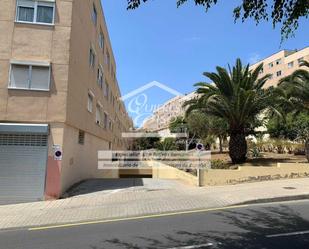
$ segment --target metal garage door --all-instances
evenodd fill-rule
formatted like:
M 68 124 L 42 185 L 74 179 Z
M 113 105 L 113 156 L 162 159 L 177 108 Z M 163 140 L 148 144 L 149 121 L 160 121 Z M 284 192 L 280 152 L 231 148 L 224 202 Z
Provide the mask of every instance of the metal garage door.
M 22 132 L 23 127 L 19 126 L 17 132 L 8 131 L 7 128 L 0 128 L 0 204 L 6 204 L 42 200 L 44 196 L 45 180 L 46 169 L 48 149 L 48 132 L 34 133 L 35 129 L 26 129 Z M 16 130 L 13 126 L 9 126 L 11 130 Z

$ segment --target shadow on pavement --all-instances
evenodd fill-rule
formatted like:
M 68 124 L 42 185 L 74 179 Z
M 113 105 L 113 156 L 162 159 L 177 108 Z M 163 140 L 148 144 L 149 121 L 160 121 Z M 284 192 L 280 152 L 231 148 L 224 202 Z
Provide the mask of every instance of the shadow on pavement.
M 143 179 L 137 178 L 133 178 L 127 179 L 124 178 L 120 179 L 96 179 L 86 180 L 78 183 L 72 186 L 64 195 L 65 198 L 69 197 L 93 193 L 101 191 L 112 190 L 123 189 L 131 187 L 140 186 L 144 186 L 144 184 Z
M 286 206 L 280 206 L 278 207 L 268 207 L 256 209 L 247 209 L 243 211 L 222 211 L 218 213 L 212 214 L 221 225 L 222 229 L 215 230 L 216 224 L 212 228 L 207 230 L 200 227 L 194 227 L 188 231 L 179 230 L 170 235 L 160 234 L 158 235 L 158 231 L 151 231 L 156 235 L 151 237 L 139 236 L 130 238 L 130 241 L 124 241 L 117 238 L 113 238 L 103 241 L 101 246 L 91 246 L 90 249 L 117 248 L 135 249 L 176 248 L 183 248 L 194 245 L 204 245 L 203 247 L 192 247 L 190 248 L 223 249 L 271 249 L 275 248 L 286 249 L 309 249 L 309 234 L 274 237 L 266 237 L 269 235 L 287 233 L 298 231 L 304 231 L 309 229 L 309 221 L 303 218 L 293 210 Z M 205 223 L 208 221 L 205 216 Z M 151 223 L 148 228 L 151 230 Z M 207 243 L 213 244 L 205 246 Z

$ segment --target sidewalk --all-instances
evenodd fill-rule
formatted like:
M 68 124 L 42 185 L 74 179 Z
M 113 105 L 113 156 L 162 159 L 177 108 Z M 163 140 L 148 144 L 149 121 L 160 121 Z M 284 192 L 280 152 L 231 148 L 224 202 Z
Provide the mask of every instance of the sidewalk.
M 81 190 L 73 191 L 75 196 L 65 199 L 53 201 L 39 202 L 4 206 L 0 206 L 0 229 L 5 229 L 21 227 L 29 227 L 55 224 L 72 223 L 77 222 L 139 216 L 162 213 L 201 209 L 222 207 L 260 199 L 276 198 L 281 197 L 304 195 L 309 195 L 309 178 L 303 178 L 299 179 L 294 179 L 242 184 L 236 185 L 208 187 L 199 188 L 185 185 L 177 181 L 173 181 L 149 179 L 139 180 L 138 184 L 129 184 L 120 180 L 124 180 L 131 181 L 128 179 L 120 179 L 119 187 L 113 185 L 116 180 L 106 180 L 109 187 L 106 191 L 99 188 L 94 189 L 92 193 L 83 192 L 85 185 Z

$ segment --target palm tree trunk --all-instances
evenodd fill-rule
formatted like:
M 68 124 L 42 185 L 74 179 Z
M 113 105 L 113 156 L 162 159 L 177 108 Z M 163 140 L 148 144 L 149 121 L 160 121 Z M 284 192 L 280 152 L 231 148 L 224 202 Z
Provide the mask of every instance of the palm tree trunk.
M 247 152 L 247 143 L 245 134 L 241 132 L 232 133 L 230 134 L 229 149 L 229 154 L 231 158 L 231 159 L 234 164 L 243 163 L 246 161 L 247 157 L 246 158 Z
M 309 163 L 309 139 L 307 139 L 305 144 L 305 148 L 306 156 Z
M 221 136 L 219 136 L 219 149 L 221 154 L 223 151 L 223 144 L 222 140 L 223 140 Z

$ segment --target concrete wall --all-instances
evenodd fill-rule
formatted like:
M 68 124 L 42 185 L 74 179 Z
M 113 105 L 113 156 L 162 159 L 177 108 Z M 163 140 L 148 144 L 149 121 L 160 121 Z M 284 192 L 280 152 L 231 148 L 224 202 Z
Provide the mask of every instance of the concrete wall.
M 148 162 L 152 167 L 152 172 L 153 178 L 166 179 L 173 179 L 182 181 L 186 183 L 194 186 L 198 186 L 198 178 L 195 176 L 191 175 L 191 174 L 173 167 L 169 166 L 157 161 L 152 161 Z
M 54 26 L 15 23 L 16 0 L 1 0 L 0 17 L 0 84 L 0 120 L 14 122 L 61 122 L 65 121 L 66 115 L 66 103 L 69 57 L 69 43 L 71 28 L 72 1 L 57 0 L 56 9 L 56 18 Z M 25 61 L 44 61 L 52 63 L 51 90 L 47 92 L 16 90 L 8 89 L 10 61 L 11 59 Z
M 65 125 L 64 132 L 63 155 L 61 175 L 61 193 L 73 184 L 80 181 L 85 179 L 100 178 L 118 178 L 118 171 L 114 170 L 113 171 L 107 170 L 98 170 L 98 150 L 108 150 L 109 145 L 107 140 L 106 142 L 100 138 L 93 135 L 89 133 L 85 133 L 85 141 L 83 145 L 78 143 L 78 129 L 68 125 Z
M 275 167 L 253 167 L 249 166 L 241 167 L 237 170 L 225 170 L 215 169 L 205 170 L 201 177 L 201 186 L 214 185 L 221 185 L 236 184 L 248 182 L 262 181 L 271 180 L 285 179 L 292 178 L 309 177 L 309 164 L 286 163 L 282 163 Z
M 120 133 L 129 130 L 131 124 L 123 104 L 120 99 L 121 95 L 115 75 L 116 67 L 110 40 L 101 6 L 101 2 L 98 0 L 92 1 L 73 1 L 72 30 L 70 44 L 70 55 L 68 95 L 67 104 L 67 116 L 66 123 L 71 126 L 81 129 L 93 135 L 111 143 L 113 149 L 124 149 L 126 147 Z M 107 113 L 113 124 L 113 129 L 106 129 L 96 123 L 96 105 L 99 102 L 102 106 L 103 112 Z M 100 64 L 103 68 L 104 74 L 104 82 L 108 83 L 110 91 L 109 97 L 104 96 L 104 92 L 97 82 L 97 71 Z M 88 92 L 90 91 L 94 94 L 93 112 L 91 114 L 87 109 Z M 89 64 L 89 51 L 92 46 L 96 53 L 96 60 L 94 68 L 91 68 Z M 94 4 L 98 14 L 98 20 L 97 25 L 94 25 L 91 16 Z M 104 49 L 100 48 L 99 43 L 99 35 L 102 30 L 104 37 Z M 108 53 L 110 57 L 111 66 L 106 63 L 106 57 Z M 111 101 L 114 97 L 115 101 Z

